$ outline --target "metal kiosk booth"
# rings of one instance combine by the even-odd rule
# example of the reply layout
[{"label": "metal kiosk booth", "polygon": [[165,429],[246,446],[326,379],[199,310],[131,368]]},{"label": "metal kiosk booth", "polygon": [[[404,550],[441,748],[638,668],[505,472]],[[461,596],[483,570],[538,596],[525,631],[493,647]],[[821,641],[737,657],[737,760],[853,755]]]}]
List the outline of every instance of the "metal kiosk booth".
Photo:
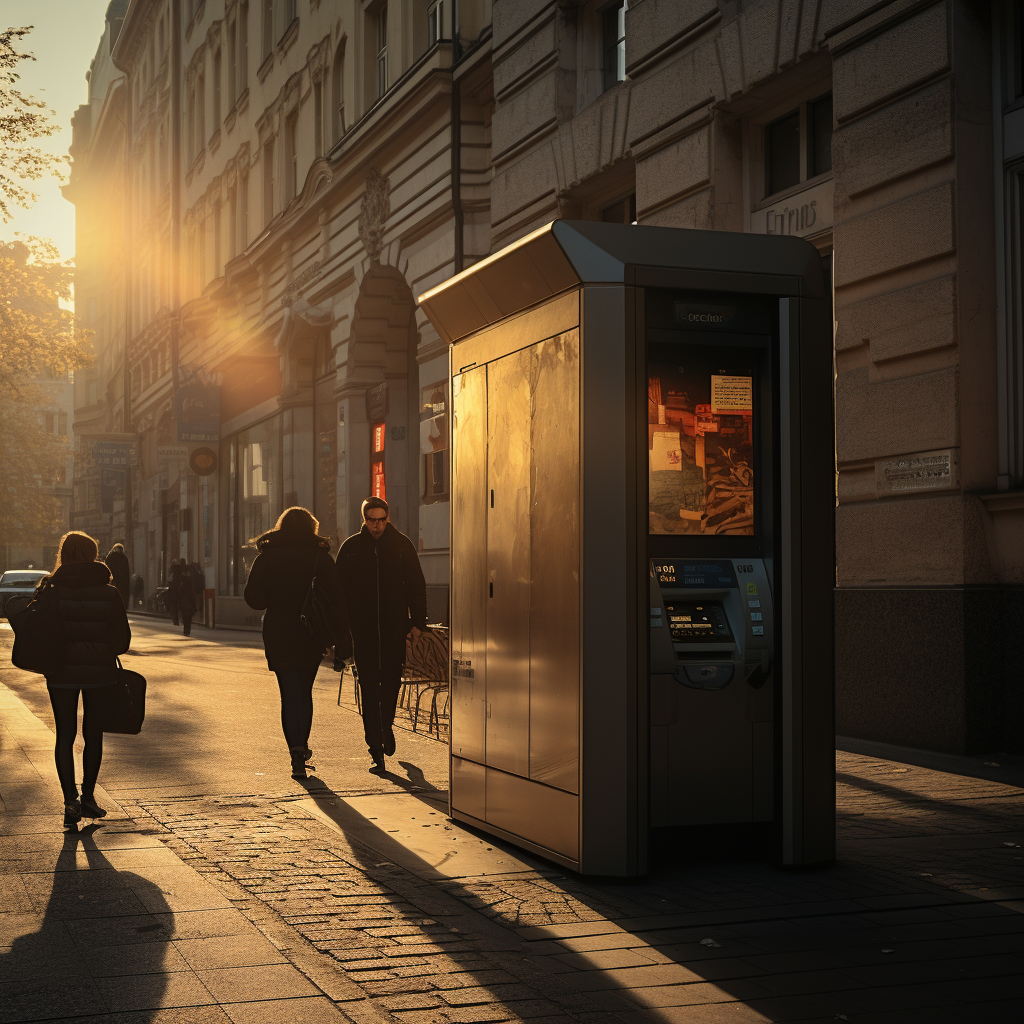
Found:
[{"label": "metal kiosk booth", "polygon": [[419,303],[451,349],[451,816],[587,875],[632,876],[647,872],[650,827],[772,822],[780,862],[799,866],[833,859],[835,838],[833,689],[834,479],[832,340],[820,258],[811,244],[794,238],[557,220],[423,295]]}]

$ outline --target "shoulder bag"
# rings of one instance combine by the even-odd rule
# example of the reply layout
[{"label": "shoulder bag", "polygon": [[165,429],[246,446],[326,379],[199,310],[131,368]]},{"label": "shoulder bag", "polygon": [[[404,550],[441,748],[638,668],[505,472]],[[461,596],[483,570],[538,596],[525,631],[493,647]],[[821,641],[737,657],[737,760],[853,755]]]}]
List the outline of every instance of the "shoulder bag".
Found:
[{"label": "shoulder bag", "polygon": [[124,668],[117,657],[116,679],[112,685],[102,687],[99,692],[103,698],[101,718],[103,732],[138,735],[141,731],[145,713],[146,680],[140,673]]}]

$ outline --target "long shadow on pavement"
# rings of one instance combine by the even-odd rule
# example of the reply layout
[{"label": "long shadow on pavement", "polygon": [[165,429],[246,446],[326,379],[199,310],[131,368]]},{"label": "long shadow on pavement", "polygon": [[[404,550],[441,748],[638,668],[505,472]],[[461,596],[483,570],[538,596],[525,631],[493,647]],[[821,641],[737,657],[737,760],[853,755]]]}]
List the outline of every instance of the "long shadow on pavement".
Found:
[{"label": "long shadow on pavement", "polygon": [[[115,869],[92,837],[99,825],[65,833],[53,874],[46,872],[21,876],[32,898],[47,899],[41,918],[38,914],[12,915],[2,922],[0,962],[0,1023],[42,1020],[76,1020],[102,1012],[133,1011],[132,1024],[153,1020],[163,1000],[168,978],[165,965],[173,935],[173,919],[159,887],[133,872]],[[50,877],[53,883],[47,898],[43,888]]]}]

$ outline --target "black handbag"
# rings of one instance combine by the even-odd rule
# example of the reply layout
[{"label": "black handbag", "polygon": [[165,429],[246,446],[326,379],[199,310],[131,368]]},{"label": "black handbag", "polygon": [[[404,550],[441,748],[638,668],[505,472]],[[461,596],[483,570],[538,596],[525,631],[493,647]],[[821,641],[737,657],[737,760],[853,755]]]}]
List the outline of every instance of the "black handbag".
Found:
[{"label": "black handbag", "polygon": [[103,732],[138,735],[141,731],[145,713],[146,680],[140,673],[123,668],[118,657],[115,683],[104,687],[99,691],[103,697],[101,719]]}]

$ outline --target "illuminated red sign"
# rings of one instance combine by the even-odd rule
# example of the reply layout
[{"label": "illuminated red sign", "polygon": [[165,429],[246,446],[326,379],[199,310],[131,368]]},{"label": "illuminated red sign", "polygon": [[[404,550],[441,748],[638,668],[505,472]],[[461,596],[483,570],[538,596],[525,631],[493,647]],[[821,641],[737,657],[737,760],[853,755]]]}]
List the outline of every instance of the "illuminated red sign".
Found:
[{"label": "illuminated red sign", "polygon": [[385,446],[385,423],[375,423],[372,428],[371,457],[371,495],[386,500],[385,472],[383,455]]}]

